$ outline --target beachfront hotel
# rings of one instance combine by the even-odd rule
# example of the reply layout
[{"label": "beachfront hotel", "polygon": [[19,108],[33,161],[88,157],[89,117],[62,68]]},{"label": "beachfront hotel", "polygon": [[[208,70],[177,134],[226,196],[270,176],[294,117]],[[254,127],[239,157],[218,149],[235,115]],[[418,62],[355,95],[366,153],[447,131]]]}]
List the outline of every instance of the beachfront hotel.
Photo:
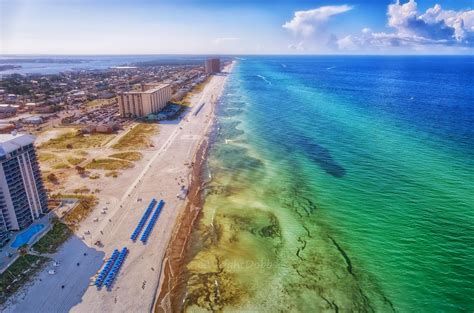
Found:
[{"label": "beachfront hotel", "polygon": [[166,105],[171,98],[172,94],[171,86],[168,84],[159,84],[154,83],[150,84],[142,84],[140,91],[133,91],[120,93],[118,96],[118,100],[120,116],[125,117],[144,117],[151,114],[160,112]]},{"label": "beachfront hotel", "polygon": [[211,74],[220,72],[221,71],[220,64],[220,59],[216,58],[210,58],[205,61],[205,71],[207,74]]},{"label": "beachfront hotel", "polygon": [[35,220],[47,212],[47,197],[44,188],[34,146],[35,137],[27,134],[13,134],[0,134],[0,246],[4,245],[8,239],[8,232],[12,230],[19,230],[28,226]]}]

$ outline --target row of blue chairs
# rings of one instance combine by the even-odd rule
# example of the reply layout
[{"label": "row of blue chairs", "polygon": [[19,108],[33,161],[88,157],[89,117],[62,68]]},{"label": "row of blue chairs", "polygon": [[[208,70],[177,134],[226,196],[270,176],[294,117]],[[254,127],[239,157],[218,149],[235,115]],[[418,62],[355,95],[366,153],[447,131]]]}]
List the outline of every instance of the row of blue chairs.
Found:
[{"label": "row of blue chairs", "polygon": [[162,208],[164,205],[164,201],[162,200],[161,199],[151,218],[147,226],[140,239],[145,245],[151,232],[158,218]]},{"label": "row of blue chairs", "polygon": [[123,264],[125,258],[128,253],[128,249],[124,246],[123,248],[119,254],[112,268],[108,274],[104,281],[104,285],[108,288],[110,288],[118,273],[120,269]]},{"label": "row of blue chairs", "polygon": [[119,254],[119,250],[115,249],[112,254],[111,256],[106,263],[104,267],[100,272],[95,281],[95,285],[99,288],[103,285],[103,282],[116,260]]},{"label": "row of blue chairs", "polygon": [[138,224],[132,234],[130,238],[132,241],[136,241],[148,218],[151,213],[157,202],[156,199],[153,198],[148,206]]}]

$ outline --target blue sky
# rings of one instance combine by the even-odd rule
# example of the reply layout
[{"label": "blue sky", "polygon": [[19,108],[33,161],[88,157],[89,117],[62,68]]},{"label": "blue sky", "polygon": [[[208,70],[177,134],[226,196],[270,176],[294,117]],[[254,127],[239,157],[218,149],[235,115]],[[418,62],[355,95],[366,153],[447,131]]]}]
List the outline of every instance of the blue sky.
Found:
[{"label": "blue sky", "polygon": [[204,1],[192,0],[124,0],[120,1],[104,0],[0,0],[1,54],[240,54],[431,54],[472,53],[474,40],[474,1],[460,0],[407,0],[399,2],[393,1],[329,1],[239,0]]}]

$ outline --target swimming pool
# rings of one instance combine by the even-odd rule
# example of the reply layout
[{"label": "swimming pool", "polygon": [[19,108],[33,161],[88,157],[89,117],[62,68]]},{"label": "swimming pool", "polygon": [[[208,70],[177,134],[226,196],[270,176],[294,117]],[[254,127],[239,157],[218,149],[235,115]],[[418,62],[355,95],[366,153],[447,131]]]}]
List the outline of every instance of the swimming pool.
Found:
[{"label": "swimming pool", "polygon": [[22,246],[23,245],[28,243],[31,239],[33,237],[42,230],[45,226],[42,224],[38,224],[29,228],[21,234],[17,235],[14,241],[11,245],[12,248],[17,248]]}]

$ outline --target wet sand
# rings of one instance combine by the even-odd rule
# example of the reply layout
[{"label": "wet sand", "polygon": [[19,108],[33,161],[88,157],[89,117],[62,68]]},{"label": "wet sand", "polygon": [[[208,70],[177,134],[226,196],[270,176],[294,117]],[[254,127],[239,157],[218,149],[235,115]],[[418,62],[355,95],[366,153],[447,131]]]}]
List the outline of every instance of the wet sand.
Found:
[{"label": "wet sand", "polygon": [[178,312],[183,310],[182,305],[185,294],[185,284],[187,276],[187,272],[185,266],[189,258],[190,251],[189,250],[192,240],[191,235],[193,228],[198,220],[201,211],[203,200],[201,191],[205,183],[203,179],[203,171],[209,146],[209,139],[202,142],[196,155],[194,168],[192,173],[191,184],[189,191],[187,204],[180,216],[167,249],[161,274],[160,285],[155,303],[155,312]]}]

